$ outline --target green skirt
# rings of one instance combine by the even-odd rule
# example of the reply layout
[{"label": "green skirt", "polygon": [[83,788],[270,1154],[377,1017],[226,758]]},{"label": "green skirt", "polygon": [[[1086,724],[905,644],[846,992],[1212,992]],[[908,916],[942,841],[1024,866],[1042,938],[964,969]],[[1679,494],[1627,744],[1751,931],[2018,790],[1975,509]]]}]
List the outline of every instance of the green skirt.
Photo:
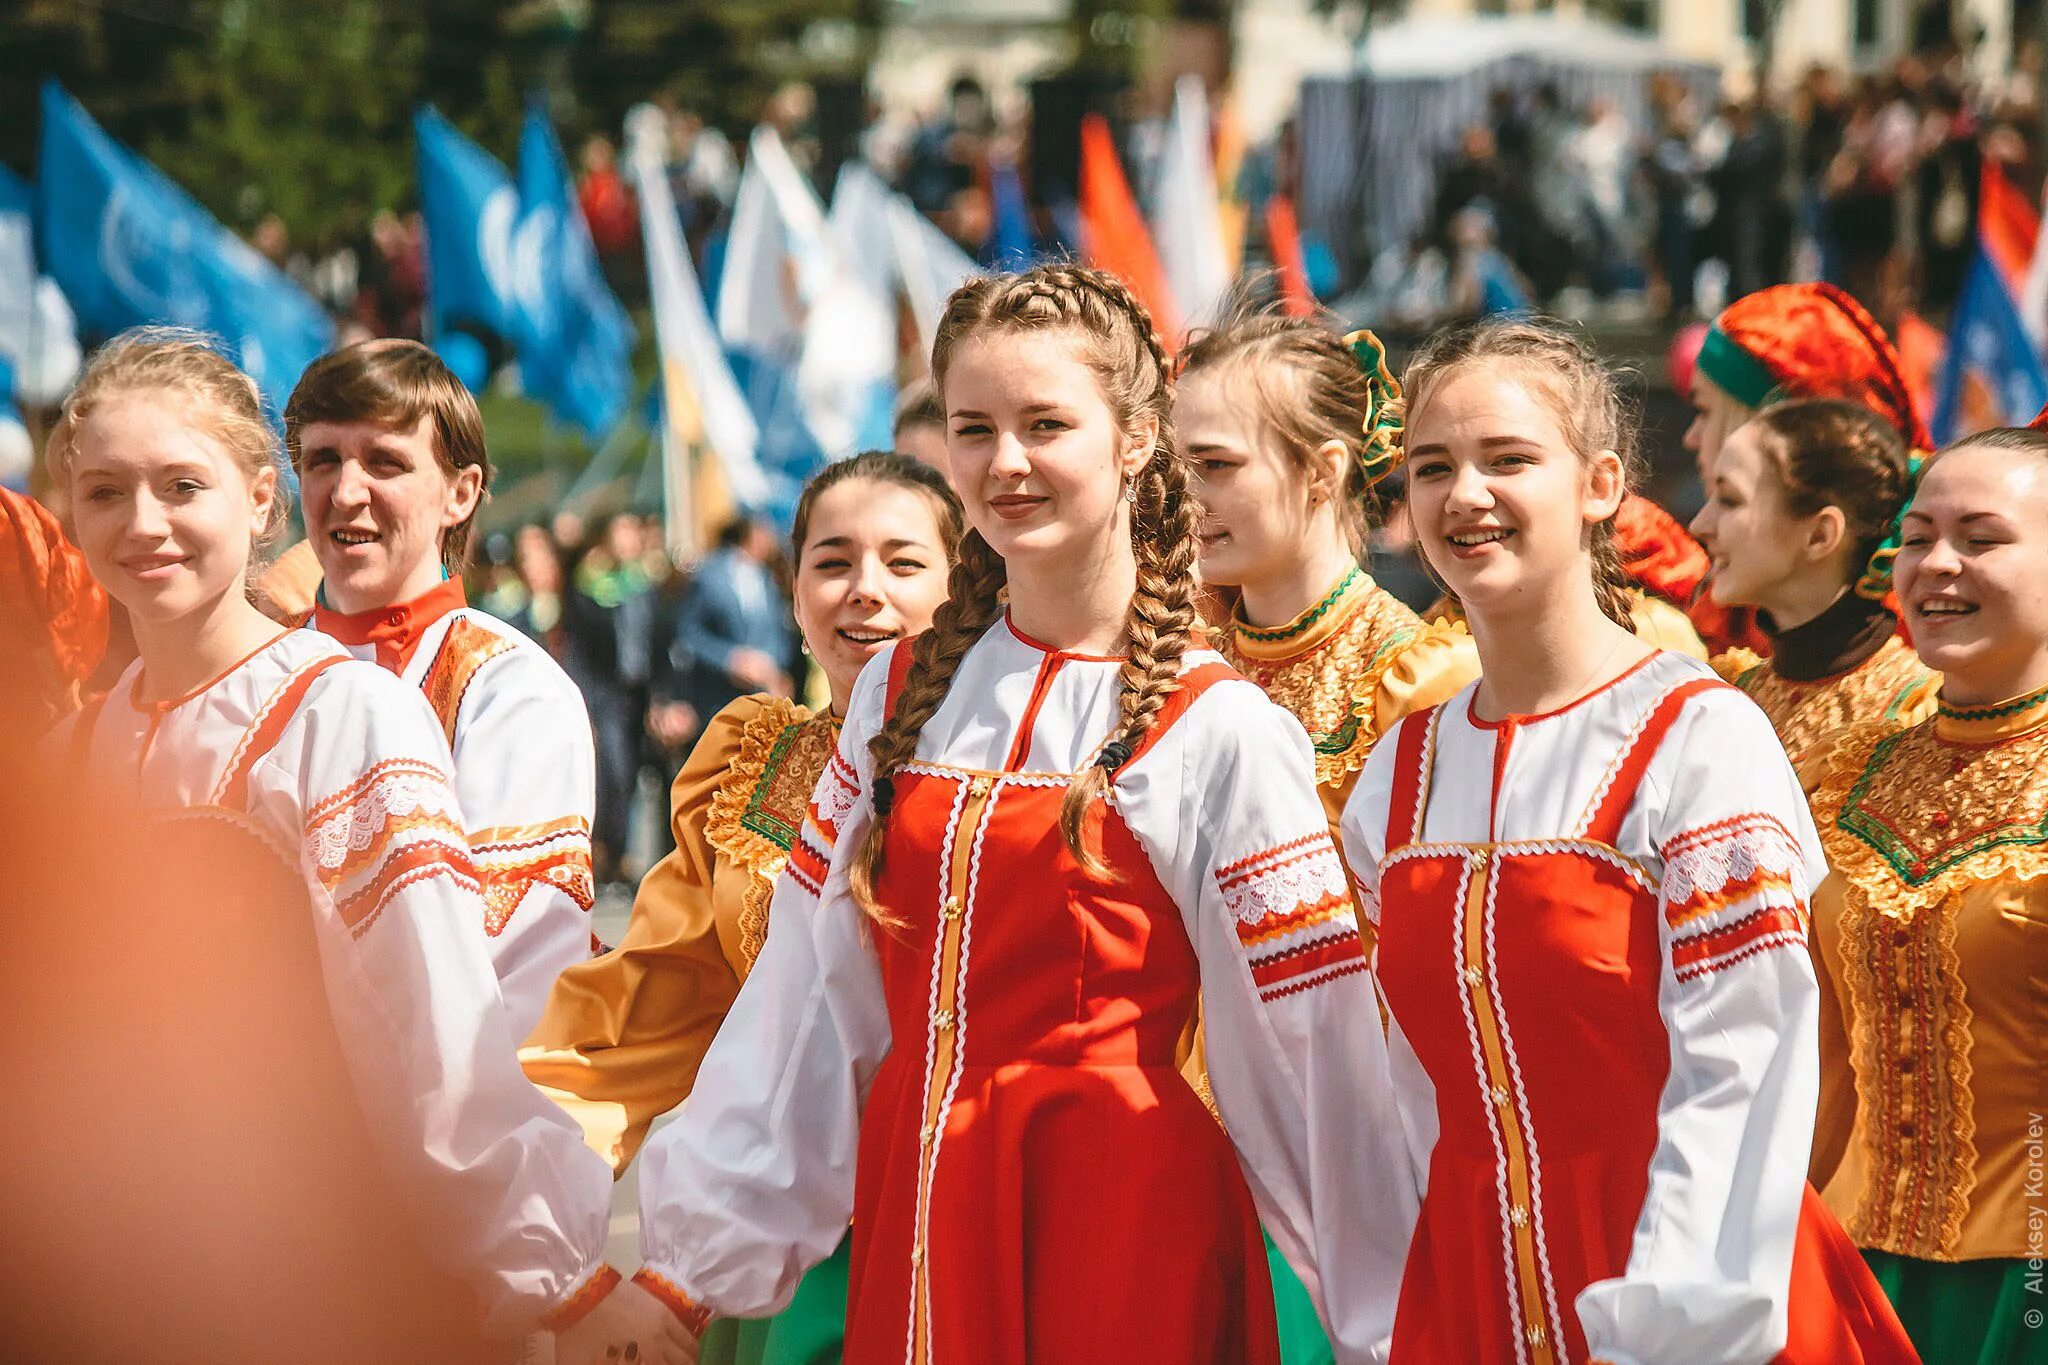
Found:
[{"label": "green skirt", "polygon": [[1863,1254],[1926,1365],[2048,1365],[2048,1285],[2044,1285],[2042,1263],[2013,1259],[1993,1259],[1945,1263],[1905,1257],[1868,1249]]},{"label": "green skirt", "polygon": [[1268,1236],[1266,1246],[1274,1297],[1282,1365],[1334,1365],[1334,1354],[1306,1289]]},{"label": "green skirt", "polygon": [[707,1330],[700,1349],[700,1365],[838,1365],[843,1349],[850,1263],[850,1232],[832,1256],[805,1274],[790,1305],[771,1319],[716,1319]]}]

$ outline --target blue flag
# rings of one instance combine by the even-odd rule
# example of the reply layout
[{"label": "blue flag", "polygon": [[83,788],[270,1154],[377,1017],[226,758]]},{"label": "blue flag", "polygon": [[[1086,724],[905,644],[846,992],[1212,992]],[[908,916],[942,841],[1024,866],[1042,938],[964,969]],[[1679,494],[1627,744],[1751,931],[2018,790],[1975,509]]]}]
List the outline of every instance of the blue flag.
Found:
[{"label": "blue flag", "polygon": [[2024,424],[2048,402],[2048,373],[2023,324],[2018,305],[1991,258],[1980,245],[1952,315],[1951,327],[1937,388],[1931,434],[1938,445],[1992,426]]},{"label": "blue flag", "polygon": [[82,330],[106,336],[139,324],[176,324],[218,335],[278,412],[306,365],[330,348],[333,326],[322,308],[286,275],[209,215],[196,201],[154,167],[106,135],[77,102],[52,81],[43,84],[38,231],[44,268],[68,296]]},{"label": "blue flag", "polygon": [[517,334],[513,249],[520,208],[518,190],[502,164],[454,127],[432,107],[424,107],[414,114],[418,175],[426,245],[428,328],[434,340],[455,329],[483,330],[512,342]]},{"label": "blue flag", "polygon": [[1001,270],[1023,270],[1033,264],[1037,256],[1027,197],[1015,163],[1006,156],[991,159],[992,231],[984,251],[985,263]]},{"label": "blue flag", "polygon": [[531,104],[522,131],[519,159],[521,285],[526,284],[527,243],[531,243],[532,296],[522,295],[522,331],[519,336],[521,373],[526,391],[566,420],[601,440],[615,427],[630,403],[632,391],[631,353],[635,337],[632,322],[604,280],[561,145],[543,109]]},{"label": "blue flag", "polygon": [[455,330],[490,332],[517,350],[525,390],[562,419],[602,441],[624,414],[631,395],[632,324],[602,279],[559,144],[541,111],[531,109],[522,132],[519,180],[515,183],[502,164],[429,107],[414,117],[427,245],[429,320],[438,346]]}]

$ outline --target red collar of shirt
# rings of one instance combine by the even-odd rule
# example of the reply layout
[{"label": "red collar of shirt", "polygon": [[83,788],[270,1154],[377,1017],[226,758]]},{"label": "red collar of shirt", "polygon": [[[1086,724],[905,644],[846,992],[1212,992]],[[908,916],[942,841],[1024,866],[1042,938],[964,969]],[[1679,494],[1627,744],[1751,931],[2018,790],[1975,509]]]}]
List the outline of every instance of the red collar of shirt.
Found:
[{"label": "red collar of shirt", "polygon": [[374,645],[376,663],[393,673],[404,671],[428,628],[451,612],[467,605],[462,579],[451,577],[410,602],[349,614],[339,613],[322,604],[315,607],[313,625],[347,646]]}]

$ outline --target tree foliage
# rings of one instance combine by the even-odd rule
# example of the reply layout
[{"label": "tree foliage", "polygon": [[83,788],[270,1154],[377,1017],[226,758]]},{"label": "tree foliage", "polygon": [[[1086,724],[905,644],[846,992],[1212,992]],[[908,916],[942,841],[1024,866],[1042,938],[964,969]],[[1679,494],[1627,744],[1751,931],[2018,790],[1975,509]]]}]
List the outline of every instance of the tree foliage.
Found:
[{"label": "tree foliage", "polygon": [[430,101],[495,154],[512,157],[525,92],[543,90],[567,140],[617,127],[631,103],[662,95],[738,135],[753,124],[768,96],[785,80],[859,72],[895,0],[431,0],[0,0],[0,160],[26,173],[33,170],[40,81],[58,78],[114,136],[147,155],[230,225],[245,229],[275,211],[302,244],[351,227],[377,208],[407,209],[416,201],[410,115],[417,104]]}]

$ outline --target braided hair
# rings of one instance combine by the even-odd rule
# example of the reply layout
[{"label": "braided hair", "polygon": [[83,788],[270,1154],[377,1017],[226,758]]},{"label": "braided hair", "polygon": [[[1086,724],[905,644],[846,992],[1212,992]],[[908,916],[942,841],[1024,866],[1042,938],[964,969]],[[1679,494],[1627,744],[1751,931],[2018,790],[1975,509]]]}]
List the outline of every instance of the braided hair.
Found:
[{"label": "braided hair", "polygon": [[[1019,273],[970,280],[952,295],[937,329],[931,367],[940,389],[963,341],[993,331],[1071,333],[1121,428],[1133,436],[1149,427],[1156,431],[1149,457],[1133,478],[1129,519],[1137,582],[1124,627],[1130,648],[1119,673],[1119,721],[1095,762],[1073,777],[1061,807],[1060,826],[1064,842],[1083,867],[1100,876],[1107,870],[1082,836],[1086,812],[1136,747],[1179,682],[1181,663],[1196,628],[1194,569],[1198,512],[1171,431],[1171,360],[1147,310],[1127,285],[1112,274],[1071,264],[1050,264]],[[875,814],[849,871],[852,891],[871,917],[888,922],[874,895],[897,769],[913,757],[922,728],[940,708],[964,653],[998,617],[1007,576],[1004,562],[979,534],[967,532],[949,582],[948,598],[928,631],[917,638],[903,691],[869,746]]]}]

